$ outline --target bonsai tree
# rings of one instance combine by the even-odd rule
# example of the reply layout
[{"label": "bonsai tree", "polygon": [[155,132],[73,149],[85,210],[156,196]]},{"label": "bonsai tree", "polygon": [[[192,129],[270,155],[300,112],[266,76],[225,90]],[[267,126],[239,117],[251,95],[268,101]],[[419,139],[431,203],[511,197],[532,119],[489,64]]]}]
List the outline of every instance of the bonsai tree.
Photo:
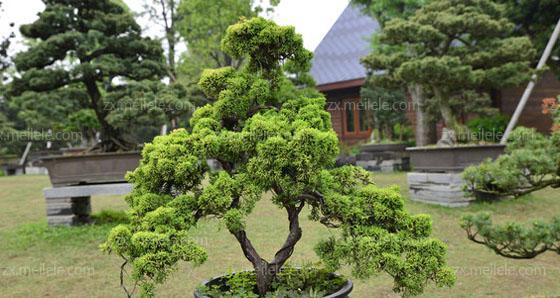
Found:
[{"label": "bonsai tree", "polygon": [[560,114],[557,99],[546,99],[543,104],[544,112],[554,117],[555,121],[551,137],[542,135],[534,129],[520,127],[513,132],[506,148],[506,154],[502,155],[494,162],[489,160],[478,166],[472,166],[466,169],[463,174],[466,183],[465,189],[468,195],[487,197],[505,197],[510,196],[517,197],[548,187],[560,187],[560,133],[558,129],[560,122]]},{"label": "bonsai tree", "polygon": [[[464,174],[467,185],[467,192],[471,194],[475,193],[489,194],[499,196],[520,196],[550,186],[560,189],[560,132],[559,128],[560,120],[560,97],[557,99],[545,99],[543,103],[544,112],[553,116],[556,123],[553,127],[553,134],[548,138],[526,128],[519,128],[512,134],[512,138],[507,148],[507,154],[502,156],[495,162],[488,161],[477,167],[469,167]],[[517,223],[508,223],[501,225],[493,225],[490,214],[486,213],[464,216],[461,225],[466,230],[468,238],[477,243],[485,245],[504,257],[519,259],[530,259],[548,251],[554,251],[560,254],[560,216],[550,222],[536,221],[530,228]]]},{"label": "bonsai tree", "polygon": [[119,2],[112,0],[86,1],[44,0],[45,8],[39,15],[39,19],[31,24],[21,26],[20,30],[23,36],[35,41],[29,49],[16,55],[14,63],[21,76],[14,79],[11,88],[12,95],[39,99],[49,102],[52,98],[53,93],[65,93],[78,92],[82,94],[76,98],[87,98],[80,107],[93,110],[99,123],[102,141],[99,148],[104,151],[111,151],[131,149],[133,145],[122,136],[130,127],[118,127],[111,123],[108,118],[117,102],[145,80],[159,81],[165,71],[161,46],[157,41],[142,37],[140,27],[129,12]]},{"label": "bonsai tree", "polygon": [[[302,38],[292,27],[282,27],[262,18],[244,19],[229,27],[222,41],[222,49],[234,58],[246,57],[247,62],[239,71],[229,67],[204,71],[199,84],[209,98],[216,101],[197,110],[191,120],[192,131],[179,129],[167,136],[158,137],[144,148],[141,164],[128,178],[135,188],[126,199],[130,207],[131,223],[114,227],[103,248],[124,258],[123,269],[129,263],[132,267],[132,279],[141,284],[144,294],[154,295],[154,285],[163,283],[180,260],[199,264],[208,259],[205,250],[188,237],[201,218],[213,218],[222,222],[239,244],[243,255],[253,266],[258,296],[265,297],[303,235],[299,220],[305,208],[310,209],[310,218],[340,232],[318,244],[316,251],[328,269],[335,271],[343,265],[350,265],[357,277],[367,278],[382,270],[394,277],[395,291],[411,295],[421,293],[429,280],[440,286],[450,286],[455,279],[452,270],[446,266],[446,247],[441,241],[431,238],[431,221],[427,215],[409,215],[404,209],[403,199],[396,187],[382,188],[375,185],[367,172],[356,167],[333,168],[338,151],[338,139],[332,128],[329,113],[324,109],[326,102],[324,97],[309,98],[303,95],[283,73],[284,64],[301,71],[310,69],[311,53],[304,49]],[[246,230],[246,219],[265,194],[270,194],[272,202],[286,212],[289,231],[284,243],[276,252],[273,259],[268,260],[254,247]],[[222,169],[210,173],[206,159],[217,159]]]},{"label": "bonsai tree", "polygon": [[530,68],[535,52],[529,39],[525,37],[512,37],[514,24],[504,17],[504,8],[490,0],[471,1],[457,0],[434,0],[420,8],[411,16],[405,19],[395,18],[386,23],[378,40],[386,49],[375,51],[363,61],[373,73],[382,73],[379,79],[406,83],[421,86],[425,95],[431,96],[425,105],[437,108],[438,114],[448,128],[456,130],[461,128],[457,117],[462,113],[481,112],[480,108],[489,106],[489,97],[482,91],[517,85],[528,80],[531,73]]}]

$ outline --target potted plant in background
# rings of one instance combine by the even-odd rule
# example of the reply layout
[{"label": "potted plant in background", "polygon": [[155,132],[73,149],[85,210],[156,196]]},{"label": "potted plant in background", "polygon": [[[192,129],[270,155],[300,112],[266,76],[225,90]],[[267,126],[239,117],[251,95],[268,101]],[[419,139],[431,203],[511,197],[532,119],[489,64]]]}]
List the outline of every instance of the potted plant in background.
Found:
[{"label": "potted plant in background", "polygon": [[[31,110],[38,108],[33,102],[43,106],[56,103],[63,100],[68,103],[67,110],[61,111],[64,117],[80,123],[66,123],[83,133],[85,125],[90,129],[97,127],[97,133],[74,141],[80,144],[83,138],[92,143],[86,154],[43,159],[48,169],[53,185],[66,185],[123,181],[126,171],[135,169],[139,161],[138,145],[159,133],[159,127],[166,122],[165,116],[170,112],[175,117],[177,111],[166,110],[170,94],[175,95],[174,100],[185,100],[186,93],[174,87],[168,87],[160,81],[165,73],[163,51],[159,42],[142,36],[140,26],[136,23],[132,14],[121,2],[110,0],[73,2],[61,1],[47,1],[43,11],[35,22],[19,27],[23,36],[36,41],[26,50],[16,55],[14,62],[19,74],[10,85],[10,100],[24,109]],[[185,104],[179,105],[173,104],[182,111],[190,109],[190,105]]]},{"label": "potted plant in background", "polygon": [[436,0],[427,4],[405,19],[396,18],[386,23],[378,39],[381,51],[375,51],[363,60],[365,64],[376,75],[372,76],[376,82],[399,82],[421,86],[425,99],[420,109],[430,111],[436,121],[442,121],[445,128],[437,147],[410,148],[411,165],[415,172],[407,174],[412,199],[450,206],[466,205],[470,199],[463,197],[461,171],[469,165],[479,163],[488,158],[495,158],[503,152],[504,146],[498,145],[479,144],[467,146],[457,146],[457,140],[478,141],[470,139],[471,132],[459,121],[461,115],[487,115],[491,112],[489,91],[518,85],[529,80],[532,71],[530,67],[536,53],[529,38],[512,36],[515,25],[506,18],[504,7],[489,1],[467,2],[456,0]]},{"label": "potted plant in background", "polygon": [[[323,97],[308,97],[285,76],[286,64],[291,71],[309,71],[311,53],[304,49],[302,37],[291,27],[282,27],[262,18],[251,18],[229,27],[222,42],[223,51],[234,57],[247,57],[247,62],[239,71],[229,67],[204,71],[199,84],[208,97],[217,101],[196,111],[191,120],[192,131],[177,130],[167,136],[158,137],[144,148],[141,165],[127,177],[134,185],[133,193],[128,196],[130,224],[120,225],[112,230],[103,248],[122,257],[124,261],[121,269],[132,266],[132,282],[141,284],[142,294],[150,296],[155,295],[155,285],[163,283],[180,260],[200,264],[207,259],[206,251],[188,236],[200,220],[207,217],[220,220],[240,245],[242,252],[254,270],[218,277],[205,284],[195,293],[196,297],[219,297],[224,296],[263,297],[267,295],[304,296],[313,291],[329,297],[346,297],[351,289],[350,282],[331,273],[346,265],[351,266],[356,277],[367,278],[383,270],[395,278],[394,290],[407,295],[421,294],[428,280],[440,286],[450,286],[454,280],[454,273],[446,265],[446,248],[442,242],[430,237],[431,223],[427,215],[409,215],[404,209],[404,201],[397,188],[381,188],[373,184],[369,173],[354,166],[334,167],[338,142]],[[286,211],[289,231],[284,243],[271,260],[267,260],[253,245],[247,232],[246,219],[260,200],[269,197],[274,204]],[[310,209],[310,218],[340,232],[319,243],[315,248],[325,268],[295,268],[286,266],[303,234],[299,218]],[[209,157],[220,161],[222,170],[210,173],[205,162]],[[128,295],[133,294],[120,280]]]}]

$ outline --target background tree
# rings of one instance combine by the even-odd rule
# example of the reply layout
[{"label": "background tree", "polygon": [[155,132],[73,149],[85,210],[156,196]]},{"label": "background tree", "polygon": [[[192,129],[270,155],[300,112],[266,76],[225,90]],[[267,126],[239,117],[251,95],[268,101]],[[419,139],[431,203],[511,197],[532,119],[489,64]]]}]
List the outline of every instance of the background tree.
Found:
[{"label": "background tree", "polygon": [[[24,37],[37,40],[29,49],[18,54],[13,61],[21,75],[12,82],[11,91],[14,96],[35,96],[48,101],[53,92],[76,92],[76,88],[68,88],[76,85],[88,100],[86,107],[94,111],[100,126],[102,142],[100,146],[103,151],[113,151],[123,149],[130,149],[134,145],[125,139],[123,129],[112,125],[107,118],[112,111],[108,108],[115,103],[106,101],[108,97],[130,87],[130,82],[139,82],[145,80],[159,80],[164,72],[162,49],[158,42],[141,36],[140,28],[130,13],[122,6],[110,0],[90,1],[78,1],[50,0],[45,2],[45,10],[39,14],[39,19],[31,24],[21,26],[20,31]],[[119,100],[119,96],[113,96],[113,100]]]},{"label": "background tree", "polygon": [[374,52],[364,60],[367,66],[374,71],[386,71],[393,80],[421,85],[428,92],[433,95],[430,99],[432,105],[438,107],[439,114],[449,129],[460,129],[458,115],[467,112],[476,112],[479,107],[488,106],[488,97],[484,92],[492,89],[518,85],[528,80],[531,73],[530,65],[536,53],[527,37],[512,37],[514,24],[504,17],[504,12],[502,7],[489,0],[473,1],[445,0],[435,0],[416,11],[414,15],[407,19],[393,19],[387,23],[380,38],[381,43],[391,46],[405,45],[405,51],[389,52]]},{"label": "background tree", "polygon": [[[9,122],[8,113],[7,99],[5,95],[6,89],[5,91],[4,81],[7,79],[4,73],[10,66],[8,51],[9,47],[11,43],[10,39],[14,37],[14,33],[11,33],[7,36],[0,36],[0,140],[2,141],[0,147],[0,154],[6,153],[9,149],[5,145],[9,139],[9,136],[14,135],[13,123]],[[2,7],[2,1],[0,1],[0,17],[5,17],[4,14],[5,13]],[[10,27],[13,27],[13,24],[10,24]]]},{"label": "background tree", "polygon": [[[519,36],[526,36],[530,37],[539,54],[543,53],[547,43],[552,33],[560,15],[560,6],[556,0],[541,0],[537,1],[527,0],[496,0],[496,2],[506,5],[506,15],[516,26],[514,30],[515,34]],[[556,75],[560,78],[560,45],[557,44],[552,55],[554,58],[549,60],[547,64]]]},{"label": "background tree", "polygon": [[[416,119],[415,128],[415,140],[417,146],[425,146],[435,141],[434,126],[425,103],[427,95],[422,86],[416,83],[399,81],[392,78],[392,73],[388,70],[381,73],[371,69],[367,62],[363,64],[369,69],[367,83],[363,88],[363,92],[377,96],[374,98],[368,98],[376,103],[384,101],[387,98],[393,98],[396,93],[403,92],[411,97]],[[391,55],[397,53],[401,53],[406,51],[406,47],[402,45],[390,45],[382,43],[379,38],[386,23],[392,19],[397,18],[407,18],[413,14],[428,1],[424,0],[400,0],[396,1],[376,0],[352,0],[352,3],[361,8],[364,13],[379,21],[381,32],[376,32],[372,38],[372,53]],[[398,110],[392,111],[375,111],[387,116],[391,114],[395,116],[402,115],[404,111]]]},{"label": "background tree", "polygon": [[[453,284],[453,273],[445,264],[446,247],[441,241],[430,238],[431,224],[429,217],[424,215],[411,216],[405,211],[403,199],[397,188],[381,188],[372,184],[370,174],[356,167],[333,168],[338,151],[338,139],[331,126],[330,114],[324,109],[326,102],[324,97],[307,98],[284,74],[284,65],[290,65],[291,70],[303,73],[309,70],[312,54],[303,48],[303,40],[292,27],[282,27],[262,18],[252,18],[229,27],[222,42],[223,51],[235,59],[245,57],[246,63],[239,69],[229,67],[206,70],[199,83],[205,94],[215,102],[197,110],[191,120],[192,132],[179,130],[167,136],[159,137],[145,147],[141,164],[128,178],[134,185],[134,192],[126,198],[130,206],[131,224],[117,226],[110,234],[104,248],[119,255],[133,267],[132,278],[143,285],[144,294],[153,294],[154,285],[163,282],[180,260],[199,264],[207,258],[204,250],[189,239],[189,234],[199,220],[206,217],[221,220],[239,243],[244,255],[254,268],[259,296],[264,297],[275,278],[292,254],[303,233],[299,221],[302,210],[309,205],[312,218],[328,227],[341,229],[339,236],[322,241],[317,247],[318,254],[332,271],[347,263],[359,277],[369,277],[382,270],[394,277],[396,291],[409,295],[421,293],[427,282],[433,281],[440,286]],[[272,193],[272,202],[286,211],[289,231],[286,240],[271,260],[266,260],[253,245],[246,230],[246,219],[266,193]],[[223,170],[209,172],[205,161],[209,158],[218,159]],[[202,183],[207,175],[209,183]]]},{"label": "background tree", "polygon": [[[402,86],[397,86],[393,88],[388,88],[377,85],[369,78],[361,89],[360,92],[363,104],[373,107],[367,111],[372,111],[371,127],[377,132],[376,141],[380,142],[384,140],[394,141],[395,140],[403,141],[402,131],[408,122],[406,110],[407,104],[407,98]],[[402,129],[398,133],[396,129],[397,126]]]},{"label": "background tree", "polygon": [[166,48],[167,50],[166,55],[167,71],[171,84],[177,81],[177,74],[176,67],[177,61],[176,47],[181,42],[181,38],[178,32],[178,26],[183,16],[178,12],[179,0],[149,0],[145,2],[144,8],[152,21],[159,24],[163,29],[165,35],[164,39],[166,42]]},{"label": "background tree", "polygon": [[385,24],[385,23],[394,18],[406,18],[414,14],[417,10],[430,1],[431,0],[351,0],[351,3],[359,6],[365,14],[369,15],[377,20],[380,24],[382,28]]},{"label": "background tree", "polygon": [[[8,49],[11,43],[11,39],[15,37],[14,33],[13,32],[6,36],[0,36],[0,85],[2,84],[5,79],[4,75],[3,74],[6,69],[10,66],[8,55]],[[4,15],[4,11],[2,7],[2,3],[0,0],[0,15]],[[10,27],[12,27],[15,25],[11,22]]]}]

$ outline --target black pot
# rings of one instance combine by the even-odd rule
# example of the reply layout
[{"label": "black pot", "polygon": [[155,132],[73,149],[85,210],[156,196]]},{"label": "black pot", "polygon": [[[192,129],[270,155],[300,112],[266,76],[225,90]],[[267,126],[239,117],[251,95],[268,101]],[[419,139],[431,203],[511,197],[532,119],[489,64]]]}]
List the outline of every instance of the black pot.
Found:
[{"label": "black pot", "polygon": [[[353,289],[353,283],[348,279],[345,285],[340,289],[336,292],[323,297],[324,298],[345,298],[349,296]],[[215,277],[203,283],[204,286],[208,286],[223,285],[223,278],[227,275],[223,275],[221,276]],[[204,295],[197,290],[195,290],[194,293],[194,297],[197,298],[211,298],[209,297]],[[332,276],[336,276],[336,274],[332,272]]]}]

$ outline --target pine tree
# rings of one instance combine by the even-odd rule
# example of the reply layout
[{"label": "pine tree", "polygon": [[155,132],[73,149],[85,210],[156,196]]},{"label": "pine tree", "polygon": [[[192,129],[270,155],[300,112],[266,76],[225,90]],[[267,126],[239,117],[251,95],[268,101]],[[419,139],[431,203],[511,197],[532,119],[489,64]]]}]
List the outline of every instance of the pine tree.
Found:
[{"label": "pine tree", "polygon": [[380,37],[380,43],[388,49],[374,52],[363,61],[373,71],[383,71],[385,75],[380,76],[379,80],[391,80],[417,84],[423,86],[424,91],[432,95],[429,104],[438,108],[439,115],[450,129],[459,129],[458,114],[462,112],[472,112],[488,103],[487,96],[483,91],[518,85],[528,80],[531,74],[530,65],[536,53],[528,37],[513,37],[514,24],[505,17],[504,8],[490,0],[434,0],[415,12],[415,14],[405,19],[394,19],[387,22]]},{"label": "pine tree", "polygon": [[127,150],[135,146],[123,136],[125,129],[111,124],[108,117],[121,98],[115,94],[129,94],[143,85],[140,81],[147,80],[158,81],[165,72],[161,45],[156,41],[141,36],[141,29],[132,16],[123,5],[112,0],[89,1],[85,0],[44,0],[45,8],[39,15],[39,19],[32,23],[19,27],[23,36],[36,41],[29,49],[18,54],[14,60],[17,70],[22,74],[11,84],[11,92],[14,96],[31,95],[48,101],[53,92],[81,92],[87,100],[82,106],[94,111],[100,125],[102,137],[101,150],[108,151]]}]

